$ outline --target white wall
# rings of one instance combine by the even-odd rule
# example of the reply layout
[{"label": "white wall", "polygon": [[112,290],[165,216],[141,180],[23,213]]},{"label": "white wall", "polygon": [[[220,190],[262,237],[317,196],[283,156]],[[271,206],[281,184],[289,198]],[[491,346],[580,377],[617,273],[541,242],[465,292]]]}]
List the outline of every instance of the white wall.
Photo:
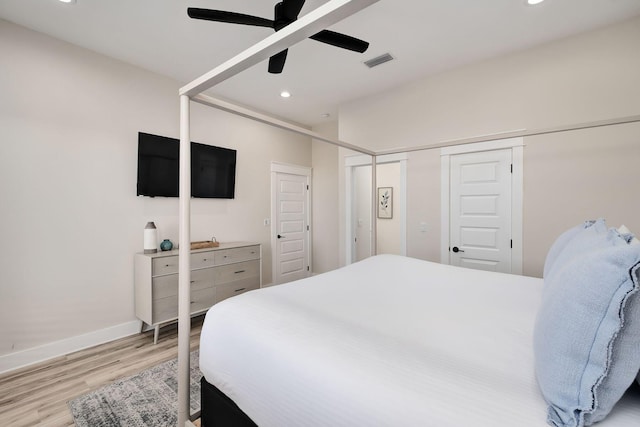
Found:
[{"label": "white wall", "polygon": [[[46,357],[58,341],[73,345],[74,337],[116,327],[118,334],[135,331],[133,288],[133,254],[142,250],[144,225],[155,220],[160,237],[178,241],[178,199],[136,197],[137,131],[175,137],[179,135],[179,106],[177,82],[0,20],[0,50],[4,58],[0,63],[0,215],[0,371],[7,367],[2,361],[16,365],[35,357]],[[192,241],[215,237],[221,241],[249,240],[263,243],[263,282],[271,282],[270,229],[262,224],[270,215],[269,167],[272,160],[311,167],[311,139],[192,103],[192,140],[238,150],[235,200],[192,200]]]},{"label": "white wall", "polygon": [[[636,115],[640,114],[640,48],[640,17],[623,23],[502,57],[424,78],[406,86],[340,106],[339,139],[376,149],[434,144],[443,141],[523,129],[531,130]],[[640,198],[629,196],[635,182],[640,182],[640,169],[632,165],[639,157],[637,124],[525,138],[524,251],[524,274],[540,275],[545,253],[559,231],[593,216],[609,216],[613,225],[623,221],[640,234]],[[408,255],[438,261],[440,209],[439,154],[437,149],[408,154],[408,216],[407,235]],[[427,232],[419,232],[419,222],[427,223]],[[612,198],[625,203],[611,203]]]}]

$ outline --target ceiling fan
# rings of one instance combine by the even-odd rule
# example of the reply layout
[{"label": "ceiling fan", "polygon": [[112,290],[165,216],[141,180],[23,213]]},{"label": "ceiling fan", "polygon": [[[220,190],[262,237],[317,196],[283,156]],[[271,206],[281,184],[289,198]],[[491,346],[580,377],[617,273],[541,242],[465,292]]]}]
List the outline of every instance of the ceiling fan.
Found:
[{"label": "ceiling fan", "polygon": [[[188,8],[187,11],[189,17],[196,19],[264,27],[273,28],[276,32],[297,20],[300,12],[306,0],[283,0],[275,5],[274,20],[239,13],[207,9],[195,8]],[[343,34],[327,30],[323,30],[309,37],[309,38],[334,46],[361,53],[367,50],[369,43],[359,39]],[[270,57],[269,61],[268,72],[276,74],[281,73],[284,66],[288,50],[286,49]]]}]

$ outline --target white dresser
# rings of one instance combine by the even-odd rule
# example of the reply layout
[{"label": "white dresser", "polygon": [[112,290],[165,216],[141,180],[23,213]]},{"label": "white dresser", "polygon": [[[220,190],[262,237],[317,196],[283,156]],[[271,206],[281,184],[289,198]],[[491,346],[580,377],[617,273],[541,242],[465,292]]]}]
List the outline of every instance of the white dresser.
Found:
[{"label": "white dresser", "polygon": [[[261,284],[261,245],[253,243],[242,242],[238,243],[221,243],[219,247],[195,250],[191,250],[191,316],[201,314],[210,308],[213,304],[235,295],[259,288]],[[157,343],[159,329],[161,325],[176,321],[178,316],[178,250],[149,254],[139,253],[135,254],[135,314],[143,322],[155,328],[154,343]]]}]

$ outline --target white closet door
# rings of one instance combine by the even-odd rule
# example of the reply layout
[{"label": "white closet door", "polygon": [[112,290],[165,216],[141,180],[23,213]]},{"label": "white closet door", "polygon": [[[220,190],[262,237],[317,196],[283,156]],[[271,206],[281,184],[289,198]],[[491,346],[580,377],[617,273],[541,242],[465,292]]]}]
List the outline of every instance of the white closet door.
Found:
[{"label": "white closet door", "polygon": [[511,175],[512,149],[498,150],[452,155],[450,161],[450,264],[471,268],[511,273],[512,180]]}]

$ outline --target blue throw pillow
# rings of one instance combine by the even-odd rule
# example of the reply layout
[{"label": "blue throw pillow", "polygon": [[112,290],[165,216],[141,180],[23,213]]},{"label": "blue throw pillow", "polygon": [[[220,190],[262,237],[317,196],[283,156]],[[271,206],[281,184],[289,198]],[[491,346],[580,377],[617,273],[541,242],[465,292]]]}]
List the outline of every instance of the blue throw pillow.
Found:
[{"label": "blue throw pillow", "polygon": [[544,265],[543,277],[546,277],[555,263],[558,256],[564,249],[567,245],[580,231],[593,225],[597,221],[587,221],[566,231],[559,236],[554,242],[547,254]]},{"label": "blue throw pillow", "polygon": [[560,427],[578,427],[587,426],[603,419],[633,382],[640,370],[640,288],[637,275],[640,270],[640,246],[631,246],[615,229],[607,230],[603,220],[598,220],[575,234],[557,256],[545,280],[542,303],[537,315],[534,333],[534,346],[536,375],[541,390],[548,404],[548,423]]}]

